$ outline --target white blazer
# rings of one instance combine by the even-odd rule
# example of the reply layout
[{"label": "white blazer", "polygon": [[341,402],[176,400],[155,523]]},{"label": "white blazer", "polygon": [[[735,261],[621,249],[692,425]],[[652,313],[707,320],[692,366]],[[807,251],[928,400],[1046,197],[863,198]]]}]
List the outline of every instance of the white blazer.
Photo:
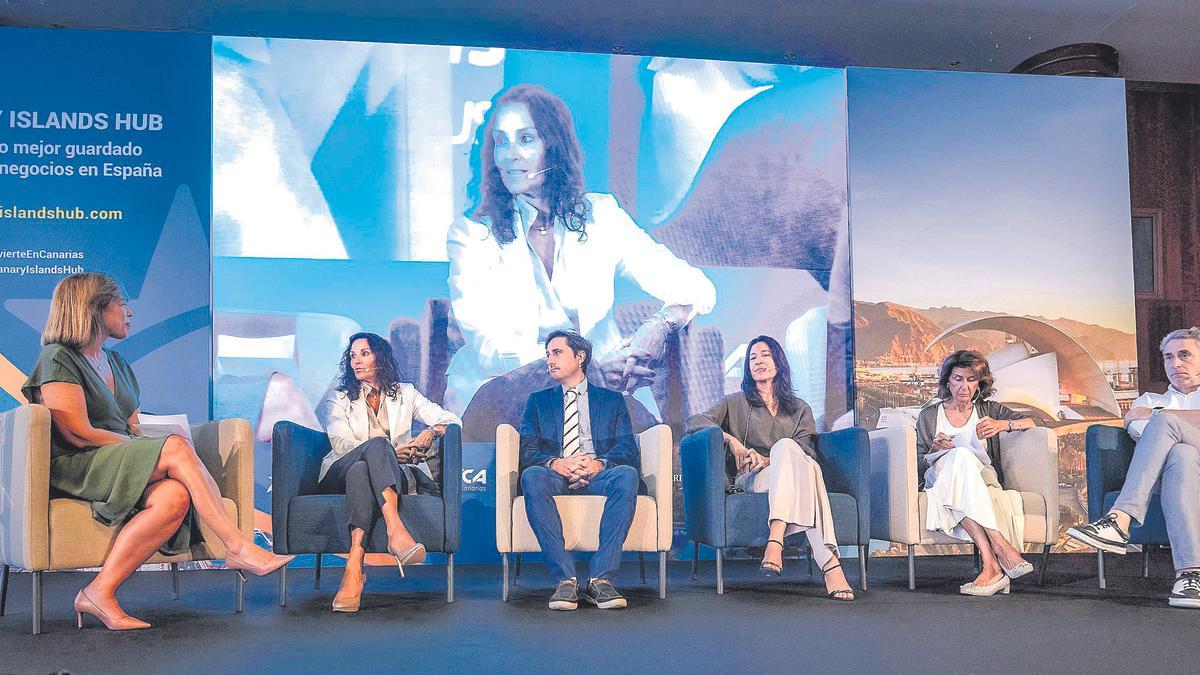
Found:
[{"label": "white blazer", "polygon": [[[351,401],[346,393],[331,387],[316,409],[317,417],[329,437],[332,449],[323,459],[318,480],[323,479],[329,468],[339,458],[355,449],[370,438],[370,427],[365,396],[361,395],[357,400]],[[459,418],[426,398],[410,383],[399,383],[395,396],[384,397],[390,429],[390,440],[394,447],[399,447],[411,440],[412,421],[416,419],[429,426],[445,424],[462,424]],[[432,474],[426,462],[417,466],[432,478]]]},{"label": "white blazer", "polygon": [[623,275],[666,305],[692,305],[692,316],[710,313],[716,301],[716,289],[702,271],[683,260],[640,228],[610,194],[586,193],[592,214],[586,226],[587,239],[580,241],[578,235],[556,225],[554,271],[550,289],[544,288],[544,276],[526,238],[527,225],[537,216],[534,207],[523,200],[516,199],[515,241],[501,246],[485,224],[462,217],[449,229],[447,247],[450,269],[448,281],[454,315],[466,345],[455,354],[449,366],[446,406],[460,413],[480,386],[488,380],[545,356],[539,329],[548,322],[542,313],[546,293],[577,317],[580,334],[592,341],[596,358],[605,358],[619,349],[622,341],[612,315],[616,276]]}]

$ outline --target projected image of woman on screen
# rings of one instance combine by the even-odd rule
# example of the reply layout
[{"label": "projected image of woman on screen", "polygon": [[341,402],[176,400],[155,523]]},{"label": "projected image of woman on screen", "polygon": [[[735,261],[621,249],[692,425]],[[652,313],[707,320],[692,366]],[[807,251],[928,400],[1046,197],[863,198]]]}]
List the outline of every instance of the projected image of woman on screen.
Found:
[{"label": "projected image of woman on screen", "polygon": [[[610,194],[585,192],[582,153],[570,111],[561,99],[541,86],[524,84],[510,88],[497,97],[483,131],[477,204],[469,217],[460,219],[448,232],[449,283],[454,314],[466,345],[455,354],[448,369],[447,408],[461,412],[484,383],[527,366],[515,376],[542,387],[551,384],[545,374],[543,339],[553,329],[574,329],[593,342],[598,373],[604,386],[629,393],[654,381],[669,335],[714,306],[716,292],[708,277],[644,233]],[[663,303],[662,308],[645,320],[628,340],[623,340],[613,319],[614,281],[620,274]]]}]

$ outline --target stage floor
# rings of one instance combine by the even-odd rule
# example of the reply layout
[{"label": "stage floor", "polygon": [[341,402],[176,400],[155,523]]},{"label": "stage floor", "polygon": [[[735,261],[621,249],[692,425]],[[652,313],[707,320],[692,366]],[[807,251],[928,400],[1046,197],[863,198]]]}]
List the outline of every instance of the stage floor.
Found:
[{"label": "stage floor", "polygon": [[[670,563],[667,601],[658,601],[655,588],[638,584],[637,562],[624,564],[616,584],[631,601],[626,611],[603,611],[585,605],[571,614],[545,608],[551,589],[542,565],[527,564],[508,604],[500,601],[499,566],[458,566],[456,603],[445,603],[444,567],[415,568],[402,580],[394,567],[371,568],[361,613],[333,615],[328,608],[341,571],[326,567],[322,591],[314,591],[312,569],[290,572],[288,607],[278,608],[275,577],[248,581],[245,614],[233,614],[233,574],[220,571],[182,572],[182,599],[171,600],[169,573],[145,572],[135,575],[119,596],[128,611],[154,624],[151,630],[122,634],[108,633],[93,619],[82,632],[73,627],[72,597],[90,576],[82,573],[46,574],[44,634],[30,636],[29,574],[13,575],[6,617],[0,618],[0,673],[85,673],[366,672],[387,669],[405,672],[585,670],[622,671],[793,671],[823,668],[893,672],[1099,672],[1117,667],[1170,672],[1196,672],[1190,650],[1200,625],[1200,610],[1169,609],[1165,600],[1171,576],[1169,553],[1155,551],[1150,580],[1141,578],[1141,555],[1108,556],[1108,591],[1097,589],[1094,555],[1054,555],[1047,586],[1037,587],[1035,574],[1018,581],[1011,595],[973,599],[957,594],[958,585],[972,576],[969,557],[918,558],[917,591],[907,591],[904,558],[872,559],[869,590],[854,604],[827,600],[818,581],[809,582],[804,561],[792,562],[782,579],[763,579],[749,560],[728,563],[725,596],[716,595],[713,563],[703,563],[697,580],[690,579],[690,562]],[[656,580],[657,566],[648,561],[649,582]]]}]

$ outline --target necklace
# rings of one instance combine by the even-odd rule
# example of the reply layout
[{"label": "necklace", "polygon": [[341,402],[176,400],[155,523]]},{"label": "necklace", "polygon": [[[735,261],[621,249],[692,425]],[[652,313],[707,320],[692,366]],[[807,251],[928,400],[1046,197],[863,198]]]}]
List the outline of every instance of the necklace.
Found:
[{"label": "necklace", "polygon": [[94,357],[86,353],[81,352],[85,358],[97,373],[102,374],[107,360],[106,355],[102,348],[96,357]]}]

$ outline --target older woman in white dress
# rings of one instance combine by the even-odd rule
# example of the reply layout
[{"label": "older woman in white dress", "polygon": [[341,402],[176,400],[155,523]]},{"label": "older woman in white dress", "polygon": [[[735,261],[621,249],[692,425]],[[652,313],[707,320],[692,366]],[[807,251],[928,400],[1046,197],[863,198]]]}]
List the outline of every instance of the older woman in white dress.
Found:
[{"label": "older woman in white dress", "polygon": [[939,376],[939,401],[926,406],[917,417],[918,474],[924,473],[923,489],[927,500],[926,530],[942,532],[954,538],[976,543],[983,567],[977,578],[959,588],[966,595],[988,596],[1009,591],[1010,581],[1033,571],[1033,566],[1021,556],[1024,516],[1019,495],[1004,490],[998,434],[1035,427],[1034,420],[988,398],[993,392],[994,379],[984,356],[977,351],[961,350],[944,359]]}]

